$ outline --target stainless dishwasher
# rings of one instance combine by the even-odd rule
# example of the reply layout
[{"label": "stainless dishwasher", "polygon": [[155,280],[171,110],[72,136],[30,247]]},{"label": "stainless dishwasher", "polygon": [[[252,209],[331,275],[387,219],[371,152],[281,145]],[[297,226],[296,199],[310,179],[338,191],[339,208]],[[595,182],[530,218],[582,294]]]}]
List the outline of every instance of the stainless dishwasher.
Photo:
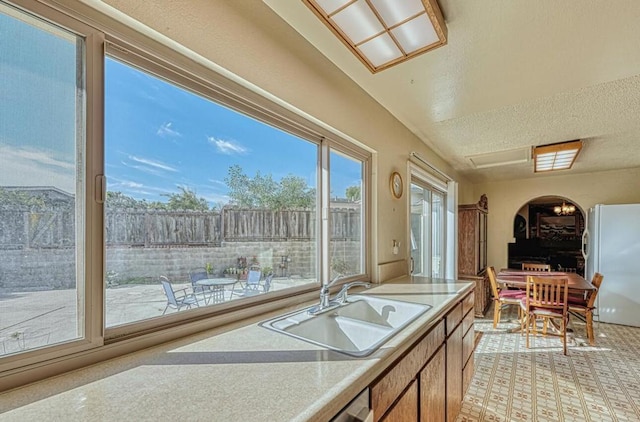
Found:
[{"label": "stainless dishwasher", "polygon": [[373,412],[370,406],[370,389],[366,388],[354,399],[338,414],[330,422],[373,422]]}]

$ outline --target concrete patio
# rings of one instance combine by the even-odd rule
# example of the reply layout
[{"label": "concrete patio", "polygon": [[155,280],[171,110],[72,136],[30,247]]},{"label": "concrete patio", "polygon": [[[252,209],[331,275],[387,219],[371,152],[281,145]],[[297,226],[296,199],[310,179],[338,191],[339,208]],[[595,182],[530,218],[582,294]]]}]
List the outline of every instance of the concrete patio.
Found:
[{"label": "concrete patio", "polygon": [[[0,355],[9,354],[70,340],[77,337],[77,297],[75,289],[9,293],[0,293]],[[167,299],[160,284],[150,284],[146,285],[123,285],[106,288],[106,326],[111,327],[161,316],[167,304]],[[273,278],[271,291],[283,289],[313,282],[313,280],[297,278]],[[225,301],[242,299],[242,297],[231,292],[233,285],[225,287]],[[174,292],[185,288],[191,293],[191,285],[187,283],[173,283]],[[205,305],[202,294],[197,294],[200,306],[215,306],[215,304]],[[167,314],[178,312],[174,309],[169,308]]]}]

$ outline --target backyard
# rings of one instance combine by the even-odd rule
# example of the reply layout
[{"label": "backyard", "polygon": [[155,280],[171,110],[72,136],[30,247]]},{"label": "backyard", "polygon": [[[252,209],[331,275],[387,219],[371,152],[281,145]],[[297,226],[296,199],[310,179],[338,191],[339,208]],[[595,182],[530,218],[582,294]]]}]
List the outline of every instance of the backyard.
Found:
[{"label": "backyard", "polygon": [[[7,293],[0,293],[0,355],[10,354],[47,345],[53,342],[57,343],[77,338],[76,311],[77,296],[75,288],[42,291]],[[106,289],[106,307],[111,310],[107,315],[106,326],[113,326],[162,316],[167,304],[167,298],[160,283],[139,285],[131,284],[110,287]],[[313,282],[313,280],[290,277],[273,277],[270,291],[283,289]],[[243,299],[242,295],[232,294],[233,285],[225,286],[224,301]],[[174,290],[187,289],[188,294],[192,292],[191,284],[185,281],[173,284]],[[206,306],[205,297],[200,291],[196,296],[200,306]],[[177,312],[176,308],[168,308],[166,314]],[[184,308],[179,312],[185,312]]]}]

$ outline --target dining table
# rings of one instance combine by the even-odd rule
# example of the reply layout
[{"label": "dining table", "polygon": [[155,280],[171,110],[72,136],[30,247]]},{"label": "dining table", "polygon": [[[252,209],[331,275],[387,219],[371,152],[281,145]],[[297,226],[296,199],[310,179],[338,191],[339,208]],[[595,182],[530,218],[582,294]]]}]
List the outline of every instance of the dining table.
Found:
[{"label": "dining table", "polygon": [[596,290],[596,287],[579,274],[571,272],[553,271],[535,271],[516,269],[501,269],[496,276],[497,282],[505,286],[515,288],[526,289],[527,277],[530,276],[544,277],[561,278],[568,278],[568,290],[576,294],[581,294],[586,299],[590,291]]},{"label": "dining table", "polygon": [[[573,272],[551,271],[536,271],[516,269],[501,269],[496,276],[497,283],[509,288],[526,289],[527,281],[528,276],[559,278],[568,278],[568,289],[570,294],[572,293],[577,296],[582,294],[582,298],[586,300],[590,292],[597,289],[593,284],[580,275]],[[520,331],[520,327],[509,330],[511,332]],[[552,322],[551,327],[557,329]]]},{"label": "dining table", "polygon": [[214,303],[219,303],[224,302],[225,298],[224,294],[225,290],[225,286],[234,284],[238,282],[238,280],[233,278],[207,278],[205,279],[198,280],[194,283],[197,285],[203,287],[203,293],[205,300],[205,304]]}]

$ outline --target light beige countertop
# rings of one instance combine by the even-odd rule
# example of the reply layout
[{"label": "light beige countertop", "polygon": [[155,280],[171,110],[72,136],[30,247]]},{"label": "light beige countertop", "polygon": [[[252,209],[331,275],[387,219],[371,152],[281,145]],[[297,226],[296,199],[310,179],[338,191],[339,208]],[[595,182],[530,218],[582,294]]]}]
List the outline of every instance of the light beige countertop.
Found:
[{"label": "light beige countertop", "polygon": [[285,309],[245,321],[241,327],[212,330],[101,363],[0,394],[0,421],[33,421],[166,420],[261,421],[326,421],[337,413],[399,357],[442,316],[445,311],[472,288],[472,283],[451,281],[440,284],[423,279],[407,277],[360,292],[429,305],[433,307],[372,354],[363,358],[355,358],[272,331],[258,325],[260,321],[282,314]]}]

